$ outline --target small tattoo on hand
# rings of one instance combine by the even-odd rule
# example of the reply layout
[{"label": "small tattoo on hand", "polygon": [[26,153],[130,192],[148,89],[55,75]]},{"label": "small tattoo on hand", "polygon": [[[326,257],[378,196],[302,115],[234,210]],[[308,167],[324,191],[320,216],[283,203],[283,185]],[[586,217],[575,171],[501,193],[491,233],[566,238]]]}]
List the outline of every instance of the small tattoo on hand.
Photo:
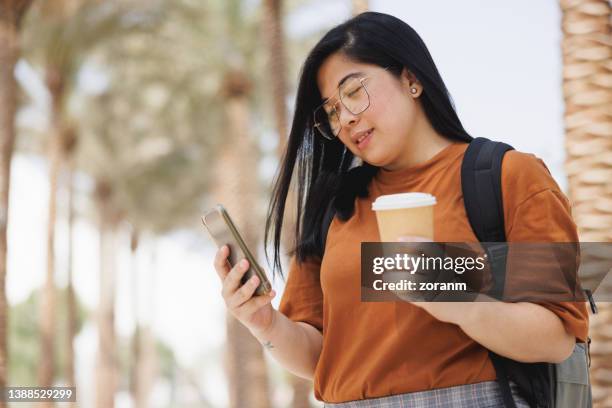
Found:
[{"label": "small tattoo on hand", "polygon": [[269,341],[267,341],[262,345],[267,349],[272,349],[274,348],[273,344]]}]

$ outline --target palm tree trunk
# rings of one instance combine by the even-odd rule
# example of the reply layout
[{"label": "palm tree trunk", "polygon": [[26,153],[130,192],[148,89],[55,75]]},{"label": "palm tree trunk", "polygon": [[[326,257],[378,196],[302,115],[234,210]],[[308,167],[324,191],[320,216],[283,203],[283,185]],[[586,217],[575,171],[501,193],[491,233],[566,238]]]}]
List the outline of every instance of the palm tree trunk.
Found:
[{"label": "palm tree trunk", "polygon": [[[286,103],[287,89],[286,56],[284,48],[284,41],[282,0],[265,0],[264,5],[264,14],[269,56],[269,80],[272,86],[273,103],[274,107],[276,133],[278,134],[277,155],[278,161],[282,160],[285,151],[288,138],[287,129],[287,114]],[[282,238],[284,247],[288,249],[294,246],[293,234],[295,230],[296,214],[288,210],[284,218]],[[287,197],[286,208],[292,209],[296,200],[292,189]],[[301,378],[297,377],[299,380],[292,381],[292,384],[298,383]]]},{"label": "palm tree trunk", "polygon": [[141,383],[142,383],[140,374],[142,365],[142,346],[141,348],[142,339],[139,312],[139,298],[138,273],[136,256],[139,245],[139,234],[137,230],[133,228],[130,243],[132,268],[131,269],[132,280],[131,284],[132,296],[132,305],[134,320],[134,332],[132,338],[132,357],[130,377],[130,391],[132,395],[133,406],[136,408],[145,408],[145,403]]},{"label": "palm tree trunk", "polygon": [[101,262],[100,275],[100,297],[97,315],[99,343],[98,347],[96,401],[96,408],[113,408],[116,385],[116,362],[114,316],[115,255],[114,244],[114,227],[116,223],[113,215],[110,201],[112,192],[111,188],[105,181],[98,181],[96,188],[96,195],[100,216],[100,258]]},{"label": "palm tree trunk", "polygon": [[143,408],[142,388],[140,385],[141,381],[140,370],[141,372],[142,361],[141,342],[142,344],[141,328],[139,324],[136,324],[132,338],[132,363],[130,377],[130,391],[132,395],[133,406],[136,408]]},{"label": "palm tree trunk", "polygon": [[351,1],[352,5],[352,12],[353,16],[355,16],[361,13],[365,12],[369,10],[369,4],[368,0],[353,0]]},{"label": "palm tree trunk", "polygon": [[[150,294],[146,297],[149,301],[145,307],[147,312],[145,316],[141,316],[141,313],[137,313],[136,327],[133,340],[133,352],[134,354],[132,384],[133,399],[135,408],[145,408],[151,406],[150,401],[151,394],[159,371],[155,336],[151,328],[154,324],[156,313],[155,307],[156,303],[155,297],[157,281],[157,247],[154,242],[151,246],[151,264],[147,279],[148,285],[146,291]],[[132,243],[132,248],[136,249],[139,240],[133,236]],[[135,306],[140,303],[135,299],[134,304]],[[133,287],[139,289],[143,286],[137,286]],[[137,272],[134,267],[133,272]],[[137,306],[134,310],[139,310]]]},{"label": "palm tree trunk", "polygon": [[[77,312],[76,297],[73,285],[73,271],[72,267],[73,261],[73,232],[75,215],[74,206],[74,184],[73,180],[74,168],[74,155],[77,143],[76,129],[72,126],[68,126],[62,130],[60,141],[62,156],[66,161],[65,180],[67,195],[67,222],[68,226],[67,241],[67,281],[65,307],[66,321],[65,358],[65,382],[67,386],[76,387],[74,364],[75,360],[74,355],[74,340],[76,336],[77,326]],[[69,407],[76,407],[76,403],[69,403]]]},{"label": "palm tree trunk", "polygon": [[[280,161],[285,150],[288,137],[287,132],[287,115],[286,102],[287,90],[286,57],[284,47],[284,40],[282,0],[265,0],[264,5],[264,11],[267,42],[269,46],[269,71],[272,90],[276,129],[278,135],[277,156]],[[292,408],[306,408],[310,406],[309,397],[312,391],[312,382],[289,373],[286,373],[293,391]],[[288,211],[285,217],[282,237],[284,249],[292,248],[294,244],[292,234],[295,229],[295,217],[292,211]],[[293,208],[295,200],[292,190],[287,199],[286,208]]]},{"label": "palm tree trunk", "polygon": [[277,151],[279,156],[284,152],[287,135],[287,116],[286,99],[287,91],[286,68],[286,59],[284,47],[284,37],[282,23],[282,0],[265,0],[264,4],[265,8],[264,13],[267,42],[269,46],[269,56],[268,69],[272,90],[275,118],[276,130],[279,137],[279,142],[277,146]]},{"label": "palm tree trunk", "polygon": [[[49,142],[49,193],[47,239],[47,271],[40,313],[40,327],[41,353],[39,369],[39,385],[43,387],[49,387],[53,385],[54,379],[54,336],[56,328],[56,297],[55,274],[55,233],[58,178],[62,161],[62,111],[64,84],[62,73],[50,66],[47,71],[47,84],[51,97],[51,132]],[[52,407],[53,403],[43,403],[43,407]]]},{"label": "palm tree trunk", "polygon": [[[17,29],[13,21],[5,17],[0,19],[0,140],[1,146],[0,183],[0,387],[5,387],[7,383],[8,357],[7,350],[7,333],[8,311],[6,292],[7,231],[10,183],[11,174],[10,169],[15,137],[16,89],[16,85],[13,72],[18,55],[18,36]],[[5,408],[7,403],[0,400],[0,407]],[[5,11],[1,10],[0,16],[5,16]]]},{"label": "palm tree trunk", "polygon": [[[563,13],[562,26],[564,36],[562,46],[564,67],[563,72],[563,85],[565,105],[565,123],[567,156],[566,167],[569,183],[569,193],[573,203],[573,213],[579,229],[581,242],[612,242],[612,190],[609,183],[612,178],[612,105],[612,84],[610,80],[612,73],[612,40],[610,23],[611,11],[610,3],[605,0],[561,0],[560,5]],[[591,319],[592,354],[591,376],[593,387],[594,406],[612,407],[612,304],[600,303],[598,314]],[[598,260],[594,257],[582,256],[582,264]],[[610,294],[611,287],[602,291]]]},{"label": "palm tree trunk", "polygon": [[[10,181],[11,174],[10,170],[15,138],[15,116],[17,107],[16,84],[14,73],[15,65],[20,53],[19,40],[19,28],[21,20],[32,0],[7,2],[0,1],[0,389],[7,385],[8,356],[7,351],[7,334],[8,308],[6,294],[6,265],[8,245],[7,239]],[[0,408],[6,407],[6,403],[0,400]]]},{"label": "palm tree trunk", "polygon": [[138,403],[141,404],[134,407],[138,407],[145,408],[151,406],[150,398],[154,383],[159,371],[155,337],[150,325],[141,328],[139,338],[140,346],[140,358],[138,370]]},{"label": "palm tree trunk", "polygon": [[[256,253],[261,223],[260,192],[257,168],[258,147],[249,131],[249,109],[248,92],[251,84],[242,72],[229,72],[226,78],[224,90],[225,96],[226,118],[229,128],[227,133],[228,139],[222,150],[216,166],[218,184],[215,189],[215,199],[224,205],[238,226],[248,246]],[[227,318],[227,348],[226,359],[229,383],[230,399],[230,408],[266,408],[271,405],[268,387],[267,367],[264,359],[262,347],[244,326],[228,313]]]},{"label": "palm tree trunk", "polygon": [[[73,237],[74,219],[74,195],[73,174],[74,168],[73,161],[69,160],[67,175],[68,189],[68,248],[67,271],[67,302],[66,306],[67,310],[67,337],[65,346],[66,348],[66,380],[67,386],[76,387],[74,364],[75,364],[74,345],[74,340],[77,333],[77,310],[75,293],[73,285],[73,270],[72,266],[73,260],[73,247],[74,241]],[[71,406],[77,406],[73,402]]]}]

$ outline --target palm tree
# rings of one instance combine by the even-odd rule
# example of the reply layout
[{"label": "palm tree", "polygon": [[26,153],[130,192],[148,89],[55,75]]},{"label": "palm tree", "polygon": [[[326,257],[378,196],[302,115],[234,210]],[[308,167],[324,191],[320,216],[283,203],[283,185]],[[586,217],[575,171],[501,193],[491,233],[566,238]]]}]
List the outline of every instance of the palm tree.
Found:
[{"label": "palm tree", "polygon": [[66,160],[66,179],[68,194],[68,234],[67,239],[68,243],[67,270],[66,305],[67,333],[66,334],[65,366],[66,370],[65,377],[66,385],[72,387],[76,387],[74,364],[75,366],[74,342],[77,332],[77,314],[76,295],[74,290],[73,281],[72,265],[73,257],[73,230],[75,214],[74,213],[74,184],[73,180],[74,166],[74,157],[77,145],[77,133],[75,126],[71,126],[63,133],[62,144],[62,153]]},{"label": "palm tree", "polygon": [[[128,12],[126,6],[121,6],[117,3],[108,4],[99,0],[87,1],[47,0],[37,7],[28,27],[28,40],[31,56],[36,60],[40,60],[45,70],[46,84],[51,98],[50,133],[48,141],[49,153],[49,201],[47,237],[47,270],[45,288],[40,315],[40,331],[42,356],[39,369],[39,385],[44,386],[52,386],[54,378],[53,368],[54,362],[53,341],[55,326],[55,262],[54,241],[56,218],[56,198],[59,173],[66,159],[63,155],[62,140],[67,129],[66,120],[66,106],[76,74],[85,55],[102,42],[135,29],[141,29],[142,20],[134,19],[130,20],[123,18]],[[129,12],[137,15],[139,10],[130,5]]]},{"label": "palm tree", "polygon": [[[612,179],[612,117],[612,84],[609,79],[612,73],[611,10],[610,2],[603,0],[577,1],[561,0],[563,39],[562,45],[563,57],[563,87],[565,104],[566,160],[566,170],[569,182],[569,193],[573,203],[573,213],[578,226],[581,242],[612,242],[612,191],[609,184]],[[607,407],[612,406],[612,380],[610,375],[612,368],[612,337],[610,333],[612,326],[612,304],[599,304],[599,313],[591,318],[592,356],[591,375],[593,387],[594,406]],[[583,256],[583,263],[598,260]],[[603,292],[610,293],[611,288],[606,288]]]},{"label": "palm tree", "polygon": [[[261,238],[259,232],[262,216],[260,199],[262,190],[259,184],[257,166],[259,159],[259,151],[252,132],[253,122],[250,99],[254,89],[255,82],[247,73],[246,67],[253,63],[253,57],[258,51],[252,40],[257,35],[251,31],[254,27],[248,25],[248,16],[243,15],[242,0],[234,0],[225,2],[225,37],[232,41],[225,44],[227,55],[231,56],[229,65],[225,70],[221,93],[227,129],[226,139],[220,149],[215,165],[217,185],[213,189],[217,201],[223,203],[238,225],[247,245],[252,248],[256,248]],[[267,367],[264,359],[262,347],[243,325],[232,316],[227,314],[227,351],[226,358],[228,373],[231,408],[250,407],[262,408],[271,406],[268,384]]]},{"label": "palm tree", "polygon": [[[16,95],[17,89],[14,73],[15,65],[20,55],[19,32],[23,16],[33,0],[0,0],[0,141],[1,145],[0,154],[0,272],[0,388],[7,386],[7,329],[8,309],[5,285],[6,279],[7,233],[10,181],[10,169],[15,137],[15,116],[17,105]],[[4,401],[0,401],[0,408],[7,406]]]},{"label": "palm tree", "polygon": [[[83,131],[89,135],[83,135],[83,167],[90,174],[103,175],[105,180],[112,180],[113,196],[124,212],[125,219],[141,231],[147,230],[154,234],[172,228],[188,219],[192,222],[200,209],[202,194],[214,176],[210,170],[210,163],[229,166],[217,174],[218,191],[234,217],[251,246],[256,248],[260,213],[253,211],[258,208],[259,188],[256,176],[258,149],[249,125],[252,92],[251,81],[245,74],[246,60],[251,60],[262,53],[251,45],[257,36],[251,24],[244,24],[237,3],[213,2],[209,6],[227,11],[228,19],[211,19],[215,12],[191,2],[180,2],[165,11],[159,34],[153,42],[149,36],[114,45],[104,58],[110,67],[111,89],[100,98],[102,107],[90,111],[113,113],[98,118],[102,123]],[[267,371],[261,347],[239,323],[229,320],[228,325],[228,348],[236,360],[229,366],[231,406],[266,407],[270,405],[267,381]],[[232,36],[222,36],[217,28],[225,23]],[[151,98],[146,98],[151,90],[161,102],[151,104]],[[241,193],[243,201],[236,206],[237,191]],[[168,64],[172,64],[173,77],[168,77]],[[207,49],[206,59],[201,56],[201,49]],[[232,45],[222,41],[233,39]],[[228,65],[237,67],[232,70],[226,69]]]},{"label": "palm tree", "polygon": [[[209,78],[201,74],[208,71],[201,64],[207,61],[198,56],[201,44],[193,42],[185,32],[185,18],[194,18],[191,13],[180,14],[184,8],[174,5],[163,13],[168,17],[160,21],[153,36],[137,32],[131,34],[124,41],[113,43],[97,53],[97,62],[103,64],[110,81],[107,89],[97,97],[82,96],[87,115],[80,118],[82,129],[82,146],[79,152],[79,168],[96,179],[103,180],[111,194],[108,206],[121,209],[122,217],[129,222],[134,233],[154,236],[184,225],[191,225],[200,212],[201,197],[208,187],[208,166],[212,144],[204,139],[210,135],[200,130],[206,128],[211,134],[223,134],[214,130],[215,119],[206,114],[215,108],[210,105],[213,96],[206,95]],[[130,387],[135,407],[148,406],[147,400],[155,375],[155,349],[150,347],[152,332],[146,327],[142,327],[137,317],[132,342]],[[116,360],[107,360],[98,384],[98,395],[114,393]],[[100,304],[101,311],[107,310],[105,319],[100,321],[100,335],[108,339],[105,344],[111,344],[109,321],[113,320],[109,310],[113,289],[109,283],[104,304]],[[132,259],[137,251],[139,239],[133,234],[131,241]],[[108,347],[100,349],[99,356],[109,355]],[[176,61],[176,53],[183,53],[188,56]],[[106,407],[108,403],[99,399],[97,405]],[[112,268],[104,268],[103,274],[112,273]],[[167,41],[177,45],[169,49]],[[167,75],[171,64],[173,76]],[[108,253],[108,263],[115,253]],[[108,236],[102,230],[101,237]]]},{"label": "palm tree", "polygon": [[[140,246],[140,231],[136,228],[132,226],[130,237],[131,262],[132,264],[131,270],[132,280],[131,285],[132,301],[132,305],[134,320],[134,331],[131,341],[131,346],[132,358],[130,362],[129,383],[134,408],[146,408],[149,404],[150,393],[157,374],[157,364],[156,351],[154,346],[155,338],[150,327],[151,323],[143,325],[140,319],[139,307],[140,297],[140,286],[138,280],[138,274],[136,258],[137,252]],[[149,316],[152,321],[154,316]],[[152,219],[150,225],[155,222]],[[149,280],[155,280],[154,276]]]},{"label": "palm tree", "polygon": [[[56,327],[55,262],[55,234],[58,179],[63,159],[62,139],[64,138],[64,108],[67,84],[67,80],[75,68],[72,59],[60,48],[46,50],[46,76],[45,80],[51,99],[50,133],[48,141],[49,169],[49,191],[47,237],[47,272],[40,312],[40,323],[41,357],[39,369],[39,385],[45,387],[53,386],[54,379],[54,349],[53,340]],[[49,20],[54,27],[64,23],[74,14],[74,3],[61,0],[53,0],[43,3],[41,11]],[[43,404],[49,407],[53,404]]]},{"label": "palm tree", "polygon": [[[279,162],[284,154],[287,138],[287,108],[286,104],[287,90],[286,56],[284,48],[283,15],[283,0],[265,0],[264,5],[264,26],[266,30],[266,39],[268,46],[269,61],[268,66],[269,82],[272,86],[275,126],[278,137],[277,152]],[[312,382],[287,372],[293,392],[293,396],[291,406],[297,408],[305,408],[310,407],[309,397],[312,392]],[[283,246],[289,249],[292,245],[291,234],[294,230],[295,221],[292,216],[294,212],[288,212],[284,223]],[[295,198],[292,193],[288,200],[288,207],[292,208]]]},{"label": "palm tree", "polygon": [[283,27],[282,26],[283,4],[282,0],[264,0],[264,27],[266,36],[266,40],[269,48],[269,58],[267,70],[270,78],[269,82],[272,86],[272,90],[274,110],[274,117],[279,140],[277,148],[279,155],[283,153],[286,141],[287,123],[287,112],[286,99],[287,95],[286,62]]},{"label": "palm tree", "polygon": [[[240,229],[244,239],[249,247],[256,249],[259,237],[258,230],[260,226],[258,208],[260,191],[257,178],[257,149],[249,129],[250,111],[248,99],[251,85],[244,71],[228,71],[223,89],[224,103],[226,107],[226,118],[228,125],[227,140],[220,153],[216,163],[218,185],[213,189],[216,199],[225,205]],[[262,346],[250,335],[248,330],[232,316],[227,314],[227,363],[230,391],[230,408],[250,406],[258,408],[270,407],[268,391],[267,369],[263,356]]]},{"label": "palm tree", "polygon": [[48,220],[47,229],[47,269],[46,280],[41,304],[40,315],[41,359],[39,369],[39,385],[43,387],[49,387],[53,385],[53,377],[54,353],[53,340],[56,323],[55,288],[55,244],[56,204],[57,186],[61,160],[61,141],[62,135],[61,110],[63,91],[63,80],[51,69],[47,76],[47,85],[50,91],[52,99],[52,128],[49,143],[49,152],[50,162],[49,175],[50,179],[49,184]]},{"label": "palm tree", "polygon": [[97,314],[98,324],[98,349],[96,377],[97,381],[96,392],[96,408],[113,408],[117,381],[117,356],[114,321],[115,275],[115,237],[121,216],[113,202],[113,189],[109,182],[100,178],[96,183],[95,198],[99,213],[100,245],[101,268],[100,273],[100,296]]},{"label": "palm tree", "polygon": [[136,408],[142,408],[145,406],[144,401],[144,396],[142,391],[140,369],[142,365],[141,362],[142,351],[141,342],[141,331],[139,315],[139,308],[138,273],[136,265],[136,256],[140,240],[139,233],[136,228],[132,228],[130,240],[131,260],[131,270],[132,280],[131,284],[132,298],[132,311],[134,319],[134,333],[132,337],[132,343],[131,347],[132,353],[132,359],[130,369],[130,393],[132,394],[133,406]]}]

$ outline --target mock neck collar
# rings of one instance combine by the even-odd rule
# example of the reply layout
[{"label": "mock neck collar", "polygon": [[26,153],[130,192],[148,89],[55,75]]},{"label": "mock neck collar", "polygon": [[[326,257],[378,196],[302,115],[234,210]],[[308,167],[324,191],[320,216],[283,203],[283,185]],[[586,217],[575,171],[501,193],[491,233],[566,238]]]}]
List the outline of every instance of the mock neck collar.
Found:
[{"label": "mock neck collar", "polygon": [[464,142],[453,142],[444,148],[427,160],[421,163],[400,169],[394,170],[386,170],[382,168],[379,169],[375,177],[376,181],[381,184],[386,185],[396,184],[420,174],[425,174],[430,169],[440,165],[454,157],[455,153],[461,149],[461,147],[467,144]]}]

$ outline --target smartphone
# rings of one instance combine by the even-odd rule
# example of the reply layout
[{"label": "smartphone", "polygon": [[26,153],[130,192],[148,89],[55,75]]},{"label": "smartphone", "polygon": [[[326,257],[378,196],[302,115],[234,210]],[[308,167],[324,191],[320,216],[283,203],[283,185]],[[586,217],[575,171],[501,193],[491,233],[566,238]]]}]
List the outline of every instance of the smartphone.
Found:
[{"label": "smartphone", "polygon": [[258,276],[260,282],[254,294],[261,295],[266,295],[270,293],[272,287],[264,271],[258,264],[239,233],[238,230],[223,206],[219,204],[214,208],[207,212],[202,217],[202,221],[212,239],[218,248],[224,245],[228,245],[230,252],[228,259],[231,266],[235,266],[241,259],[246,258],[249,263],[249,268],[243,276],[241,280],[241,286],[245,283],[254,275]]}]

